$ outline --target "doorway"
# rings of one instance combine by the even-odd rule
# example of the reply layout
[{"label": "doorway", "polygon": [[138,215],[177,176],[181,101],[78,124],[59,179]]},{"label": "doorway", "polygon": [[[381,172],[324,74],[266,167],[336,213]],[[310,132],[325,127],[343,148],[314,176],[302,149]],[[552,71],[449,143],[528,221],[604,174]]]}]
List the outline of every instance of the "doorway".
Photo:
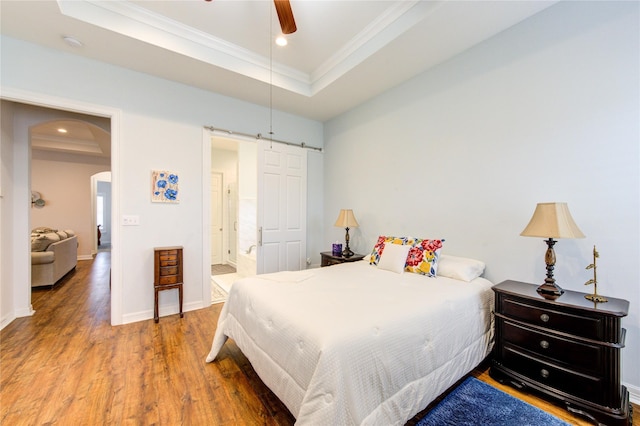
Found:
[{"label": "doorway", "polygon": [[[256,193],[257,183],[255,142],[212,135],[210,139],[211,151],[211,256],[212,286],[216,284],[228,292],[232,283],[238,279],[256,274]],[[221,251],[220,257],[216,254]]]},{"label": "doorway", "polygon": [[211,171],[211,224],[210,228],[211,238],[211,257],[212,275],[214,272],[214,266],[223,265],[223,213],[224,209],[223,204],[223,172]]},{"label": "doorway", "polygon": [[95,220],[93,226],[96,230],[94,245],[94,253],[110,251],[111,247],[112,222],[111,217],[111,172],[101,172],[91,177],[91,183],[92,193],[95,194],[93,198],[93,209]]},{"label": "doorway", "polygon": [[[30,119],[32,123],[29,127],[29,142],[31,149],[29,169],[31,190],[40,193],[45,202],[43,207],[30,209],[30,227],[47,227],[59,230],[71,230],[78,236],[77,260],[91,260],[96,255],[97,227],[96,208],[98,185],[95,175],[107,173],[108,178],[101,179],[110,181],[111,153],[110,120],[105,118],[33,106],[22,106],[16,110]],[[106,219],[110,224],[111,211],[110,183],[108,182],[102,188],[102,198],[101,227],[107,232],[109,242],[111,230],[104,228]]]},{"label": "doorway", "polygon": [[[111,135],[109,131],[111,127],[118,128],[120,122],[121,111],[97,105],[81,104],[71,100],[44,95],[33,95],[7,88],[2,95],[3,112],[9,112],[12,120],[9,137],[14,153],[11,164],[13,188],[33,188],[31,173],[34,161],[32,154],[39,155],[33,148],[31,139],[33,127],[39,123],[58,119],[75,115],[74,119],[79,119],[99,126],[98,121],[106,122],[106,146],[110,153],[112,145],[116,150],[118,143],[118,134]],[[15,238],[5,245],[6,252],[12,252],[11,261],[6,264],[10,266],[8,273],[13,275],[11,286],[14,295],[12,308],[14,315],[6,321],[35,314],[31,305],[30,264],[29,239]],[[14,191],[14,196],[7,205],[17,213],[10,218],[3,216],[3,228],[9,226],[16,235],[28,235],[33,226],[29,199],[32,195],[27,191]],[[122,324],[121,285],[118,272],[120,263],[115,253],[112,261],[113,277],[111,290],[114,297],[111,306],[111,325]],[[40,210],[53,213],[48,217],[54,218],[53,204],[46,205],[45,189],[39,191],[45,201],[45,207]],[[102,170],[109,170],[112,164],[117,165],[117,158],[109,158]],[[117,211],[117,201],[118,193],[114,193],[113,211]],[[87,224],[92,223],[89,206],[86,218]],[[113,232],[111,241],[118,241],[119,232]],[[87,226],[87,232],[95,235],[95,230]],[[89,193],[89,185],[85,184],[85,192]],[[47,184],[59,176],[54,179],[40,181]],[[46,193],[52,195],[51,188],[47,188]],[[84,240],[89,244],[89,233]],[[86,255],[91,258],[90,249]],[[50,154],[60,156],[60,152]],[[36,145],[41,142],[36,140]]]},{"label": "doorway", "polygon": [[[237,206],[236,217],[230,216],[223,228],[228,230],[236,219],[238,224],[237,235],[232,232],[223,232],[223,236],[228,235],[237,238],[236,274],[240,277],[285,270],[298,270],[306,268],[306,230],[307,152],[305,148],[288,144],[244,138],[209,134],[211,161],[209,166],[212,171],[222,170],[220,163],[228,151],[236,152]],[[227,254],[226,263],[230,262],[228,255],[230,245],[227,237]],[[215,222],[215,217],[210,217],[211,222]],[[213,213],[218,211],[212,207]]]}]

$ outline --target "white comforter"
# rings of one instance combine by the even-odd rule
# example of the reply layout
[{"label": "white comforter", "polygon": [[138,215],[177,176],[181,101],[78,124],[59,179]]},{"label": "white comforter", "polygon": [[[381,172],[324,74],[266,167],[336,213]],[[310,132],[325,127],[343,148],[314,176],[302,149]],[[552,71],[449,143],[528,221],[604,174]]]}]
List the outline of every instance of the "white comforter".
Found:
[{"label": "white comforter", "polygon": [[491,309],[493,302],[492,283],[480,277],[470,283],[442,277],[435,278],[409,273],[398,274],[379,269],[363,261],[310,270],[274,273],[244,279],[234,283],[221,313],[207,362],[213,362],[228,336],[233,338],[263,381],[286,405],[300,425],[403,424],[475,366],[489,353],[493,340]]}]

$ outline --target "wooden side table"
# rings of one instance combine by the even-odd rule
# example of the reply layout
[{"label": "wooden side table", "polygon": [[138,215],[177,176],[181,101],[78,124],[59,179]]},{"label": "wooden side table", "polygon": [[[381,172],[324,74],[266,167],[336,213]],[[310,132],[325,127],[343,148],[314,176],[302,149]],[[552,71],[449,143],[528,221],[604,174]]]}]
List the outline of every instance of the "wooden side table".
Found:
[{"label": "wooden side table", "polygon": [[569,411],[589,418],[594,422],[608,425],[626,426],[632,424],[628,390],[621,384],[620,371],[620,353],[625,344],[625,329],[621,327],[621,319],[628,314],[629,301],[611,298],[605,303],[595,303],[586,299],[583,293],[568,290],[555,300],[547,300],[536,292],[537,285],[513,281],[505,281],[493,287],[495,294],[495,343],[490,375],[500,382],[512,385],[522,390],[533,390],[566,406]]},{"label": "wooden side table", "polygon": [[159,320],[158,297],[159,291],[174,289],[178,289],[179,299],[179,307],[180,317],[183,317],[183,246],[171,246],[167,247],[154,247],[154,320],[157,324]]},{"label": "wooden side table", "polygon": [[361,254],[355,254],[348,258],[346,258],[340,255],[338,256],[333,255],[332,252],[321,252],[321,267],[344,263],[347,262],[351,262],[358,261],[363,259],[365,255]]}]

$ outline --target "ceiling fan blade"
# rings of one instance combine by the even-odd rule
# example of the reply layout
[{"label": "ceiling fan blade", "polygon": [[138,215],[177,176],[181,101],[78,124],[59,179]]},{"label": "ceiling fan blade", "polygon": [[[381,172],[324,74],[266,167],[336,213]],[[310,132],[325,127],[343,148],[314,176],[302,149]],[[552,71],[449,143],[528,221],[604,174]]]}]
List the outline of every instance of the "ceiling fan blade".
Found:
[{"label": "ceiling fan blade", "polygon": [[280,23],[283,34],[289,34],[294,33],[297,29],[293,14],[289,0],[274,0],[275,6]]}]

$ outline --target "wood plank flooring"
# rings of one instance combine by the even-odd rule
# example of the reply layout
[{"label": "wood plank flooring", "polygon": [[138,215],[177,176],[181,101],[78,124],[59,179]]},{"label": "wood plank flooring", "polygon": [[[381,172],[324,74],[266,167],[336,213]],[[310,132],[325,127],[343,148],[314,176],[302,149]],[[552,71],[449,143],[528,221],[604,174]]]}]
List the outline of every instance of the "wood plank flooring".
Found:
[{"label": "wood plank flooring", "polygon": [[[292,425],[295,420],[286,408],[260,380],[247,360],[231,340],[226,343],[217,361],[209,364],[205,362],[222,304],[196,311],[186,312],[183,319],[176,315],[161,318],[157,325],[151,320],[115,327],[110,326],[109,268],[110,252],[100,252],[94,261],[79,261],[76,270],[51,289],[33,290],[32,303],[36,312],[34,316],[15,320],[0,332],[0,425],[36,425],[49,424],[74,425]],[[489,377],[486,367],[480,367],[472,373],[476,377],[527,401],[573,424],[588,425],[562,409],[498,384]]]}]

